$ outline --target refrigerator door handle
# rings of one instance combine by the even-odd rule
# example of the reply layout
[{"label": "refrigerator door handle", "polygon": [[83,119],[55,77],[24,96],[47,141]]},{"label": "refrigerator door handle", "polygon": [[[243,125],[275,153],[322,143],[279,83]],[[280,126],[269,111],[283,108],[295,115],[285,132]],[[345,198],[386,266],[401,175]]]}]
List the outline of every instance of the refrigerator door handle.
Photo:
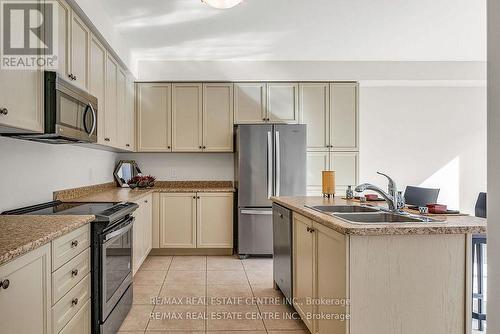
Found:
[{"label": "refrigerator door handle", "polygon": [[273,183],[272,184],[273,176],[273,156],[272,139],[272,135],[271,131],[268,131],[267,134],[268,135],[267,140],[267,188],[268,198],[269,200],[272,195]]},{"label": "refrigerator door handle", "polygon": [[275,161],[276,168],[275,183],[275,196],[280,196],[280,181],[281,183],[280,176],[280,170],[281,166],[280,155],[280,135],[279,131],[275,131]]},{"label": "refrigerator door handle", "polygon": [[241,214],[256,215],[272,215],[272,211],[270,210],[241,210]]}]

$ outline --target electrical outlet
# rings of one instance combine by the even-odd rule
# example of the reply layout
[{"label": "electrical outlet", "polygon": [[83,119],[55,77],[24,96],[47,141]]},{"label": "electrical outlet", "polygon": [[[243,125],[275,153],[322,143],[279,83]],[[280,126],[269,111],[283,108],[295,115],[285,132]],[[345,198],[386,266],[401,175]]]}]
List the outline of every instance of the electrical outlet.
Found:
[{"label": "electrical outlet", "polygon": [[171,178],[176,179],[177,177],[176,169],[172,168],[171,171]]}]

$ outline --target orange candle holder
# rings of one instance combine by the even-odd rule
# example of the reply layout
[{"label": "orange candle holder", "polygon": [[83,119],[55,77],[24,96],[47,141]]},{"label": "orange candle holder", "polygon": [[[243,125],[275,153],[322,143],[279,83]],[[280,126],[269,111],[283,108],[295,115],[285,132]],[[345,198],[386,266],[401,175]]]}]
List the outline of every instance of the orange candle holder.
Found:
[{"label": "orange candle holder", "polygon": [[323,197],[328,197],[328,198],[336,196],[335,195],[335,171],[322,171],[322,189]]}]

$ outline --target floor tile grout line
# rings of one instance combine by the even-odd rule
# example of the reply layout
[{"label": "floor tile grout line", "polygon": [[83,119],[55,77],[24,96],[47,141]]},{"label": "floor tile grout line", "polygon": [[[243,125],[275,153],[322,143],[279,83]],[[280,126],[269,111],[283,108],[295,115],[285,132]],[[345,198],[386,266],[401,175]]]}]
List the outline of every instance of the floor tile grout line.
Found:
[{"label": "floor tile grout line", "polygon": [[[166,279],[167,276],[170,269],[171,264],[173,260],[173,256],[172,256],[169,262],[165,275],[159,290],[156,296],[158,299],[159,297],[165,283]],[[146,325],[146,327],[144,331],[144,334],[146,333],[148,327],[151,320],[151,316],[150,316]],[[154,312],[156,308],[156,304],[153,304],[152,314]]]},{"label": "floor tile grout line", "polygon": [[[251,292],[252,292],[253,299],[255,302],[256,298],[253,287],[248,277],[247,271],[245,267],[242,262],[246,278],[247,278],[247,282],[250,287]],[[267,327],[263,319],[259,319],[261,320],[264,327],[264,330],[267,334],[268,332]],[[262,314],[259,306],[257,302],[256,303],[257,309],[259,313],[259,314],[262,318]]]},{"label": "floor tile grout line", "polygon": [[203,332],[207,333],[208,329],[208,257],[205,257],[205,325],[204,327],[205,331]]}]

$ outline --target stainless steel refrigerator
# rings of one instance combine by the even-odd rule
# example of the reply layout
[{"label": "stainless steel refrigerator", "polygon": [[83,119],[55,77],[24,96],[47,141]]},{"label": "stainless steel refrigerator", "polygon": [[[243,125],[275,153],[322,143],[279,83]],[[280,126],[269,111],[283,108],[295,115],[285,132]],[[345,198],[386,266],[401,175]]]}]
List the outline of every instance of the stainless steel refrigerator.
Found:
[{"label": "stainless steel refrigerator", "polygon": [[268,124],[261,125],[238,125],[236,129],[235,180],[235,185],[237,189],[238,239],[238,253],[241,258],[251,255],[272,255],[273,249],[272,204],[270,196],[304,196],[306,192],[306,125]]}]

